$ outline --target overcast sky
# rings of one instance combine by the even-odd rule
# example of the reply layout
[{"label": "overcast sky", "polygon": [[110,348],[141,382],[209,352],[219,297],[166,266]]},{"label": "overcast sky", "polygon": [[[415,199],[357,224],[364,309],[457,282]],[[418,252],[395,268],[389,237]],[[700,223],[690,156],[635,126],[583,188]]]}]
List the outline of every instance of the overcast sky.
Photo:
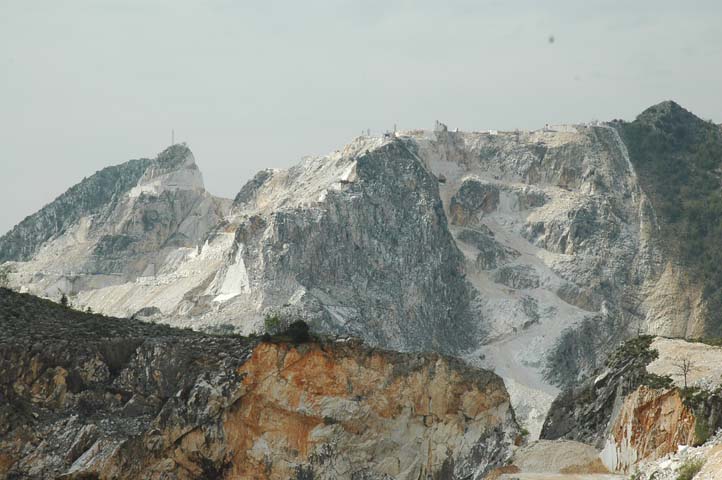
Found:
[{"label": "overcast sky", "polygon": [[171,130],[193,150],[210,192],[231,198],[258,169],[289,166],[308,154],[322,154],[346,144],[363,129],[430,128],[436,119],[461,129],[537,128],[549,123],[632,118],[647,106],[671,98],[704,118],[722,122],[722,1],[706,1],[550,1],[385,1],[153,0],[0,0],[0,144],[1,148],[0,233],[100,168],[134,158],[154,156],[169,144]]}]

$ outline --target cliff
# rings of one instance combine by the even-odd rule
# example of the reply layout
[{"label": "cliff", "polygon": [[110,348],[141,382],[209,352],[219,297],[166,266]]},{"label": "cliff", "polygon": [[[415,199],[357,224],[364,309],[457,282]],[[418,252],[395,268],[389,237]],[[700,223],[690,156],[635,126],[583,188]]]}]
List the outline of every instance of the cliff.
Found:
[{"label": "cliff", "polygon": [[658,357],[658,352],[650,347],[655,338],[648,336],[643,336],[625,342],[611,354],[605,366],[577,386],[566,389],[554,400],[548,413],[541,432],[541,438],[550,440],[559,439],[575,440],[593,445],[600,449],[604,446],[613,421],[624,398],[643,385],[655,387],[669,387],[672,380],[646,372],[647,365]]},{"label": "cliff", "polygon": [[[591,444],[601,451],[602,462],[612,471],[633,472],[640,463],[653,461],[677,452],[680,446],[700,446],[722,426],[722,385],[719,366],[722,359],[722,348],[696,342],[647,336],[643,336],[626,342],[613,352],[606,366],[578,387],[566,390],[555,399],[542,429],[541,438],[575,440]],[[690,361],[691,368],[686,376],[679,366],[684,358]]]},{"label": "cliff", "polygon": [[34,297],[0,289],[0,412],[0,478],[189,478],[350,479],[483,478],[490,470],[506,463],[519,433],[503,382],[495,375],[435,354],[402,354],[372,348],[350,339],[318,339],[295,344],[292,338],[274,337],[268,341],[236,336],[215,336],[134,321],[81,313]]},{"label": "cliff", "polygon": [[722,330],[722,250],[718,241],[722,216],[719,186],[722,179],[722,130],[710,121],[704,121],[674,102],[666,101],[648,108],[632,122],[616,122],[615,127],[620,131],[639,176],[640,185],[649,197],[654,207],[659,226],[658,238],[666,257],[673,261],[687,293],[664,288],[658,295],[671,295],[676,301],[651,305],[648,315],[652,321],[648,333],[668,336],[685,337],[719,336]]},{"label": "cliff", "polygon": [[604,464],[612,471],[628,472],[637,463],[643,460],[654,460],[676,452],[679,445],[695,445],[695,416],[692,410],[686,406],[681,393],[678,389],[664,390],[649,389],[643,385],[626,397],[612,424],[606,443],[601,455]]},{"label": "cliff", "polygon": [[[433,350],[464,357],[469,363],[494,370],[504,377],[521,422],[536,436],[553,399],[562,389],[591,374],[619,342],[637,333],[695,336],[716,327],[708,304],[715,297],[715,235],[704,226],[716,224],[718,201],[690,196],[696,191],[713,194],[716,159],[722,154],[722,145],[704,121],[667,102],[651,109],[633,122],[589,124],[510,132],[452,132],[441,124],[434,130],[407,130],[379,136],[362,136],[329,155],[310,157],[287,170],[264,170],[241,188],[232,203],[207,194],[189,150],[176,145],[160,157],[137,166],[135,174],[119,177],[112,202],[74,186],[73,204],[91,205],[63,217],[62,228],[45,227],[67,201],[54,202],[17,231],[44,232],[40,235],[10,233],[0,241],[12,286],[55,299],[65,291],[76,305],[110,315],[148,317],[181,327],[248,334],[265,330],[264,318],[278,318],[283,325],[302,319],[327,334],[362,336],[369,344],[405,351]],[[685,165],[686,175],[673,177],[675,201],[670,204],[655,162]],[[694,219],[697,233],[685,239],[685,249],[674,247],[684,224]],[[654,158],[646,154],[650,145],[663,145]]]},{"label": "cliff", "polygon": [[[10,260],[16,285],[35,294],[59,299],[61,292],[74,297],[78,292],[125,284],[127,281],[154,275],[177,255],[178,250],[195,247],[204,240],[221,219],[230,202],[215,198],[204,190],[202,177],[191,152],[185,145],[173,145],[153,159],[132,160],[119,166],[106,168],[79,183],[35,214],[28,217],[0,240],[0,260]],[[95,310],[103,310],[102,305],[94,305]]]}]

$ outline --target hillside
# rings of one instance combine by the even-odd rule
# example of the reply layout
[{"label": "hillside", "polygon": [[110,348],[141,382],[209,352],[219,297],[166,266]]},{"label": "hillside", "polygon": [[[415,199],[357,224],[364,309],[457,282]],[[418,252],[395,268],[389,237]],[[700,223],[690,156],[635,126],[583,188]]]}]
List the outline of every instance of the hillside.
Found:
[{"label": "hillside", "polygon": [[520,434],[502,380],[491,372],[473,369],[456,360],[434,354],[403,354],[370,348],[356,340],[312,339],[300,343],[281,335],[268,339],[208,335],[164,326],[83,313],[28,295],[0,288],[0,470],[0,478],[168,478],[351,479],[482,478],[489,471],[504,464]]},{"label": "hillside", "polygon": [[621,122],[617,124],[630,153],[630,157],[639,175],[640,183],[652,200],[661,229],[664,247],[680,264],[689,269],[689,277],[701,286],[706,307],[706,317],[702,325],[691,324],[678,333],[682,335],[691,333],[720,336],[722,332],[722,246],[719,241],[722,231],[722,129],[713,123],[702,120],[673,102],[664,102],[646,110],[631,123]]},{"label": "hillside", "polygon": [[[719,366],[722,362],[722,348],[702,342],[647,336],[639,336],[624,343],[613,352],[606,364],[583,382],[566,390],[555,399],[542,430],[541,437],[548,440],[564,439],[584,442],[601,450],[600,457],[610,471],[630,473],[636,470],[647,471],[649,475],[655,470],[670,470],[670,462],[656,462],[679,452],[679,457],[688,457],[683,451],[688,447],[698,447],[708,442],[707,447],[698,451],[706,456],[719,450],[720,437],[714,435],[722,426],[722,418],[719,413],[722,400],[722,383]],[[682,370],[683,359],[690,363],[688,371]],[[683,465],[677,463],[672,471]]]},{"label": "hillside", "polygon": [[[52,231],[29,258],[13,256],[5,265],[11,286],[56,300],[64,292],[81,308],[121,317],[138,317],[203,331],[233,331],[247,335],[264,331],[269,319],[281,326],[303,319],[319,332],[362,337],[371,345],[403,351],[435,351],[459,356],[472,365],[496,370],[505,380],[520,421],[537,437],[550,404],[559,391],[596,370],[620,341],[644,332],[670,336],[699,336],[716,328],[712,309],[715,284],[714,235],[685,233],[715,195],[704,158],[718,158],[719,146],[711,125],[668,103],[650,109],[632,123],[562,125],[531,131],[459,132],[440,124],[433,130],[407,130],[376,136],[361,136],[328,155],[307,158],[287,170],[264,170],[242,186],[232,202],[206,193],[192,153],[186,146],[173,146],[150,163],[132,188],[120,181],[118,194],[110,204],[101,198],[92,209],[69,216],[64,229]],[[672,199],[660,189],[667,187],[654,162],[689,163],[689,175],[672,181],[676,192],[703,191],[688,179],[697,178],[709,188],[707,200]],[[684,235],[702,238],[700,260],[694,256]],[[673,153],[665,157],[643,153],[666,142]],[[669,209],[680,203],[685,222],[675,223]],[[61,208],[59,199],[42,211]],[[697,230],[710,222],[699,220]],[[42,231],[43,220],[33,222]]]}]

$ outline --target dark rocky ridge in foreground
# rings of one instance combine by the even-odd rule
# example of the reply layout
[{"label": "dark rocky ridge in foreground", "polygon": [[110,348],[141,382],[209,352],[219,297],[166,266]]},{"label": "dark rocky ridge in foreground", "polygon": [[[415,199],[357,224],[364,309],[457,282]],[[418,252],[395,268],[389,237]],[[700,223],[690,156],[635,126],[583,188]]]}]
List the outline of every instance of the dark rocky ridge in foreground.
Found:
[{"label": "dark rocky ridge in foreground", "polygon": [[479,478],[508,459],[519,432],[501,379],[489,371],[471,369],[458,361],[433,354],[402,354],[370,348],[353,339],[319,339],[296,345],[290,338],[276,337],[271,341],[234,336],[215,336],[135,321],[82,313],[32,296],[0,288],[0,474],[0,478],[291,478],[304,479],[357,478],[374,479],[431,477],[440,479]]}]

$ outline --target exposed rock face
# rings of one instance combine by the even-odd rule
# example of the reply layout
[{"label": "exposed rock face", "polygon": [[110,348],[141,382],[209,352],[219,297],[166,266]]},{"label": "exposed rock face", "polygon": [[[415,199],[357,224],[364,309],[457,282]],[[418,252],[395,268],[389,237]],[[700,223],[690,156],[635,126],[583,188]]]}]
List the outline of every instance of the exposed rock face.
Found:
[{"label": "exposed rock face", "polygon": [[479,251],[475,264],[480,270],[491,270],[503,265],[512,261],[521,254],[510,247],[506,247],[494,240],[494,234],[489,228],[482,228],[478,230],[465,229],[458,233],[457,239],[475,248]]},{"label": "exposed rock face", "polygon": [[[680,478],[693,478],[697,480],[718,480],[722,472],[722,434],[718,434],[704,445],[699,447],[682,447],[676,452],[661,459],[642,462],[634,468],[634,478],[641,480],[676,480]],[[695,471],[699,471],[696,475],[692,476]]]},{"label": "exposed rock face", "polygon": [[[183,145],[173,145],[153,160],[136,160],[100,171],[74,187],[37,213],[26,219],[0,240],[0,257],[9,260],[33,260],[14,264],[15,283],[34,293],[58,298],[61,292],[71,295],[154,276],[172,263],[179,250],[197,248],[220,221],[229,203],[213,197],[204,190],[201,175],[188,148]],[[91,306],[95,311],[105,310],[100,302]]]},{"label": "exposed rock face", "polygon": [[562,438],[587,443],[601,449],[604,445],[619,407],[626,396],[642,385],[663,386],[671,384],[671,380],[666,381],[661,377],[649,374],[646,370],[646,366],[657,357],[659,353],[649,348],[655,338],[646,336],[628,341],[613,353],[604,368],[578,386],[570,388],[561,393],[553,402],[541,432],[541,438],[553,440]]},{"label": "exposed rock face", "polygon": [[493,368],[505,378],[519,415],[535,437],[557,389],[592,372],[619,341],[639,331],[665,335],[703,331],[708,312],[700,283],[693,281],[674,249],[665,248],[663,223],[636,173],[637,149],[631,157],[618,132],[631,139],[628,129],[618,124],[582,125],[528,132],[453,132],[440,127],[432,131],[407,131],[381,137],[360,137],[341,150],[323,157],[309,158],[287,170],[265,170],[241,188],[231,207],[205,193],[189,151],[170,150],[167,156],[179,159],[147,161],[119,179],[115,196],[86,196],[84,182],[65,194],[91,205],[64,215],[58,227],[46,227],[67,202],[63,196],[0,240],[1,258],[15,260],[11,283],[54,298],[64,290],[75,304],[119,317],[154,311],[152,318],[201,329],[232,329],[244,333],[264,330],[264,316],[277,315],[284,323],[303,318],[322,332],[360,335],[373,344],[404,350],[434,350],[460,355],[473,364]]},{"label": "exposed rock face", "polygon": [[242,367],[244,398],[226,417],[224,429],[237,447],[230,476],[237,478],[262,477],[271,464],[272,477],[290,478],[305,471],[314,478],[400,478],[480,478],[508,458],[515,432],[507,395],[500,379],[489,373],[482,374],[435,355],[421,356],[372,351],[352,345],[293,347],[283,344],[262,344],[254,350],[253,357]]},{"label": "exposed rock face", "polygon": [[[667,256],[676,260],[673,264],[684,266],[670,272],[670,278],[678,277],[681,289],[667,287],[660,294],[676,293],[677,309],[671,301],[653,317],[652,326],[661,321],[663,327],[676,329],[677,334],[691,337],[718,336],[722,335],[722,249],[718,240],[722,232],[722,209],[719,205],[719,186],[722,179],[722,132],[717,125],[699,118],[674,102],[666,101],[647,109],[632,122],[616,122],[638,172],[640,183],[654,205],[660,228],[658,235]],[[664,335],[673,335],[662,330],[655,332]],[[684,316],[685,311],[693,315]]]},{"label": "exposed rock face", "polygon": [[232,216],[237,226],[232,254],[242,275],[242,281],[237,283],[232,267],[218,273],[206,294],[211,293],[215,302],[225,302],[224,309],[246,311],[245,328],[260,328],[259,314],[270,309],[290,319],[300,315],[325,331],[359,334],[374,343],[405,350],[431,349],[459,353],[476,344],[480,324],[472,316],[473,290],[465,279],[463,258],[449,233],[435,178],[401,142],[367,139],[354,142],[343,151],[326,158],[312,159],[285,172],[262,173],[235,199]]},{"label": "exposed rock face", "polygon": [[606,352],[646,321],[646,306],[640,307],[639,298],[645,298],[658,282],[665,260],[657,245],[655,212],[638,184],[632,163],[616,131],[608,126],[579,126],[554,131],[516,132],[493,134],[452,132],[414,133],[403,139],[436,174],[447,179],[439,186],[456,243],[465,256],[467,277],[478,293],[477,305],[485,338],[477,351],[466,358],[482,357],[482,365],[492,366],[505,378],[517,411],[536,437],[546,411],[558,390],[549,384],[565,385],[591,372],[605,358]]},{"label": "exposed rock face", "polygon": [[116,202],[135,185],[148,167],[150,160],[142,159],[130,161],[122,165],[107,167],[76,185],[38,212],[28,217],[0,239],[0,261],[14,260],[21,261],[30,260],[44,243],[56,236],[64,233],[84,216],[95,214],[108,205]]},{"label": "exposed rock face", "polygon": [[695,417],[692,411],[685,405],[678,389],[664,390],[652,389],[642,386],[626,397],[615,419],[601,456],[605,465],[612,471],[628,472],[637,462],[644,460],[654,460],[677,451],[679,445],[691,445],[695,443],[694,433]]},{"label": "exposed rock face", "polygon": [[[217,201],[198,189],[195,169],[181,162],[172,169],[151,168],[121,203],[121,214],[103,225],[114,234],[94,234],[92,248],[85,248],[87,258],[80,258],[78,235],[61,237],[45,247],[52,259],[45,262],[42,253],[32,262],[19,264],[13,280],[40,294],[67,290],[54,277],[52,282],[34,273],[51,263],[56,272],[71,270],[71,261],[92,266],[91,272],[122,272],[118,280],[94,276],[61,276],[77,293],[76,303],[106,313],[129,316],[147,308],[157,308],[166,318],[185,325],[207,327],[230,323],[245,333],[263,330],[263,316],[270,311],[279,313],[286,319],[304,318],[317,329],[361,335],[373,343],[404,350],[433,350],[460,353],[477,344],[481,327],[472,312],[475,292],[465,279],[463,258],[447,228],[436,179],[402,143],[365,139],[350,145],[346,151],[327,158],[311,159],[287,171],[263,171],[237,195],[230,215],[221,221]],[[72,251],[60,265],[55,253],[67,244]],[[177,185],[167,199],[167,184]],[[84,229],[83,220],[75,228]]]},{"label": "exposed rock face", "polygon": [[0,478],[134,478],[181,479],[204,478],[351,479],[484,478],[487,472],[506,463],[519,433],[502,380],[491,372],[469,368],[460,362],[434,354],[401,354],[366,347],[357,341],[316,341],[296,345],[280,340],[265,343],[241,337],[216,337],[170,327],[84,314],[36,298],[0,289],[0,419]]},{"label": "exposed rock face", "polygon": [[[606,368],[580,386],[565,391],[554,402],[542,430],[542,437],[548,439],[573,439],[590,444],[602,450],[601,459],[611,471],[630,472],[641,462],[648,462],[677,452],[679,445],[701,445],[722,425],[722,383],[719,377],[719,362],[722,357],[722,348],[682,340],[648,337],[640,337],[627,342],[614,352]],[[688,389],[683,388],[684,381],[677,364],[683,357],[692,359],[692,372],[688,376]]]}]

